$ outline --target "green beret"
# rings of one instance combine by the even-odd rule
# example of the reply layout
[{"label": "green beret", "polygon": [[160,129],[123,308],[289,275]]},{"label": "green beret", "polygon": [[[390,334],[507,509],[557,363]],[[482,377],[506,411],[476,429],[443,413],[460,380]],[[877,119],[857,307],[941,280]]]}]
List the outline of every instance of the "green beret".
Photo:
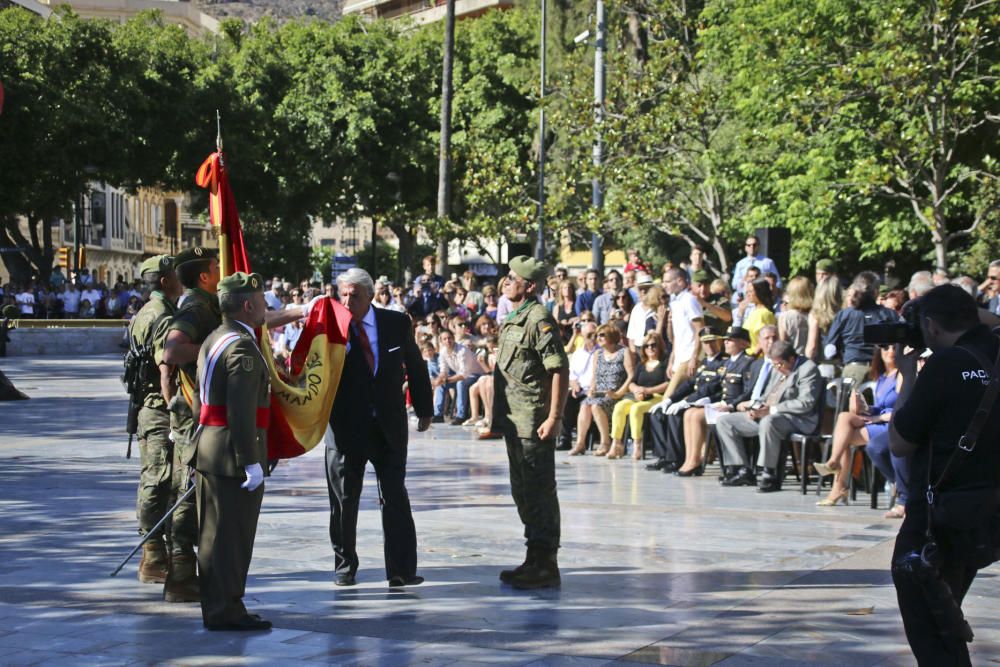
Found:
[{"label": "green beret", "polygon": [[691,277],[691,281],[695,283],[707,283],[712,281],[708,273],[704,270],[697,270],[692,273]]},{"label": "green beret", "polygon": [[228,293],[249,293],[258,292],[263,293],[264,289],[264,281],[261,275],[257,273],[250,273],[236,272],[221,279],[218,284],[217,292],[219,296]]},{"label": "green beret", "polygon": [[524,255],[520,255],[511,259],[509,263],[510,269],[515,273],[525,279],[537,282],[541,282],[547,276],[548,270],[544,263]]},{"label": "green beret", "polygon": [[144,275],[148,273],[170,274],[173,270],[174,262],[174,257],[167,255],[158,255],[145,260],[140,267],[140,276]]},{"label": "green beret", "polygon": [[189,262],[206,260],[207,259],[212,259],[217,257],[217,250],[213,248],[201,247],[192,247],[184,250],[177,254],[174,260],[174,268],[176,269]]},{"label": "green beret", "polygon": [[819,271],[827,273],[836,273],[836,264],[832,259],[824,258],[817,261],[815,267],[816,271]]}]

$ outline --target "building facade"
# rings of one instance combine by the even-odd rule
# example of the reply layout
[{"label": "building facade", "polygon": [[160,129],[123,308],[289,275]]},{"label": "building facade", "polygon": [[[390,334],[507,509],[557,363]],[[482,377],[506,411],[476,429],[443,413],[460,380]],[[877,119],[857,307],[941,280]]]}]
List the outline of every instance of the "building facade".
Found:
[{"label": "building facade", "polygon": [[[436,22],[445,18],[446,0],[344,0],[343,14],[358,14],[372,18],[384,18],[389,19],[408,18],[419,24]],[[456,0],[455,9],[457,18],[473,18],[493,9],[513,8],[514,0]]]},{"label": "building facade", "polygon": [[40,4],[52,9],[62,5],[68,5],[75,13],[84,18],[109,20],[114,22],[123,23],[140,12],[150,10],[157,10],[161,12],[165,22],[182,26],[193,36],[210,32],[217,32],[219,28],[219,21],[213,17],[200,11],[196,6],[186,0],[34,0],[35,4]]}]

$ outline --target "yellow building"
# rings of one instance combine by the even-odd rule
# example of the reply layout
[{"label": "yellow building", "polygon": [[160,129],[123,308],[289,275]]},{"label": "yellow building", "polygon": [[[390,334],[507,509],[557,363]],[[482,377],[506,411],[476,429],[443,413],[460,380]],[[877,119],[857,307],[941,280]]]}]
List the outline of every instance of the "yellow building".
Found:
[{"label": "yellow building", "polygon": [[[418,23],[429,23],[444,19],[446,11],[446,0],[344,0],[343,14],[359,14],[372,18],[384,18],[391,19],[407,17]],[[515,0],[456,0],[456,18],[473,18],[492,9],[513,7]]]}]

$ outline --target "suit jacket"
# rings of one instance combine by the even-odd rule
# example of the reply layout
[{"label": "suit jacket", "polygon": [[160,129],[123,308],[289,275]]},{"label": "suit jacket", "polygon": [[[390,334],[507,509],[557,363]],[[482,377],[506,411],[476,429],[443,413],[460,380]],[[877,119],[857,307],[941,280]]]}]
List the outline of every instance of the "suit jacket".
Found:
[{"label": "suit jacket", "polygon": [[[764,365],[764,357],[753,359],[749,367],[749,371],[750,375],[749,380],[744,383],[742,390],[737,396],[728,401],[734,407],[740,403],[750,400],[753,391]],[[766,384],[765,386],[765,396],[766,394]]]},{"label": "suit jacket", "polygon": [[206,360],[216,342],[225,335],[235,333],[240,338],[224,349],[216,362],[207,387],[207,406],[219,408],[216,419],[208,419],[209,424],[221,418],[225,425],[203,425],[195,444],[196,450],[194,465],[198,471],[218,476],[244,478],[246,466],[258,463],[266,470],[267,450],[266,440],[267,432],[257,417],[259,409],[267,410],[269,406],[269,372],[261,352],[249,331],[238,323],[226,317],[221,325],[206,338],[200,350],[198,362],[198,386],[202,384],[208,371]]},{"label": "suit jacket", "polygon": [[405,448],[408,438],[408,425],[403,384],[407,381],[416,416],[430,418],[432,414],[432,394],[427,367],[416,344],[410,319],[404,314],[384,309],[374,309],[378,340],[378,362],[375,377],[371,373],[353,327],[349,328],[351,348],[346,357],[340,383],[331,413],[330,423],[338,449],[342,452],[363,452],[373,419],[391,447]]},{"label": "suit jacket", "polygon": [[815,429],[818,423],[819,415],[818,407],[824,391],[824,381],[815,363],[803,357],[799,357],[795,368],[787,379],[777,402],[773,407],[779,414],[797,419],[799,429],[806,431],[811,431]]},{"label": "suit jacket", "polygon": [[416,319],[423,319],[428,315],[439,310],[448,310],[449,305],[446,299],[439,294],[434,293],[429,297],[427,305],[425,306],[422,294],[416,296],[408,308],[408,312]]}]

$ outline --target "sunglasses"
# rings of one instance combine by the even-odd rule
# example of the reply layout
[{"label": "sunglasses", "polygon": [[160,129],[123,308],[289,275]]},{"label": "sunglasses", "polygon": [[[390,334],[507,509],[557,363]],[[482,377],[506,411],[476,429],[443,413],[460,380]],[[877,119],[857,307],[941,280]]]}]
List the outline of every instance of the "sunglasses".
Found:
[{"label": "sunglasses", "polygon": [[654,343],[648,343],[643,345],[644,350],[645,349],[657,349],[658,345]]},{"label": "sunglasses", "polygon": [[598,339],[602,339],[606,338],[606,335],[602,333],[603,334],[598,334],[597,337]]}]

